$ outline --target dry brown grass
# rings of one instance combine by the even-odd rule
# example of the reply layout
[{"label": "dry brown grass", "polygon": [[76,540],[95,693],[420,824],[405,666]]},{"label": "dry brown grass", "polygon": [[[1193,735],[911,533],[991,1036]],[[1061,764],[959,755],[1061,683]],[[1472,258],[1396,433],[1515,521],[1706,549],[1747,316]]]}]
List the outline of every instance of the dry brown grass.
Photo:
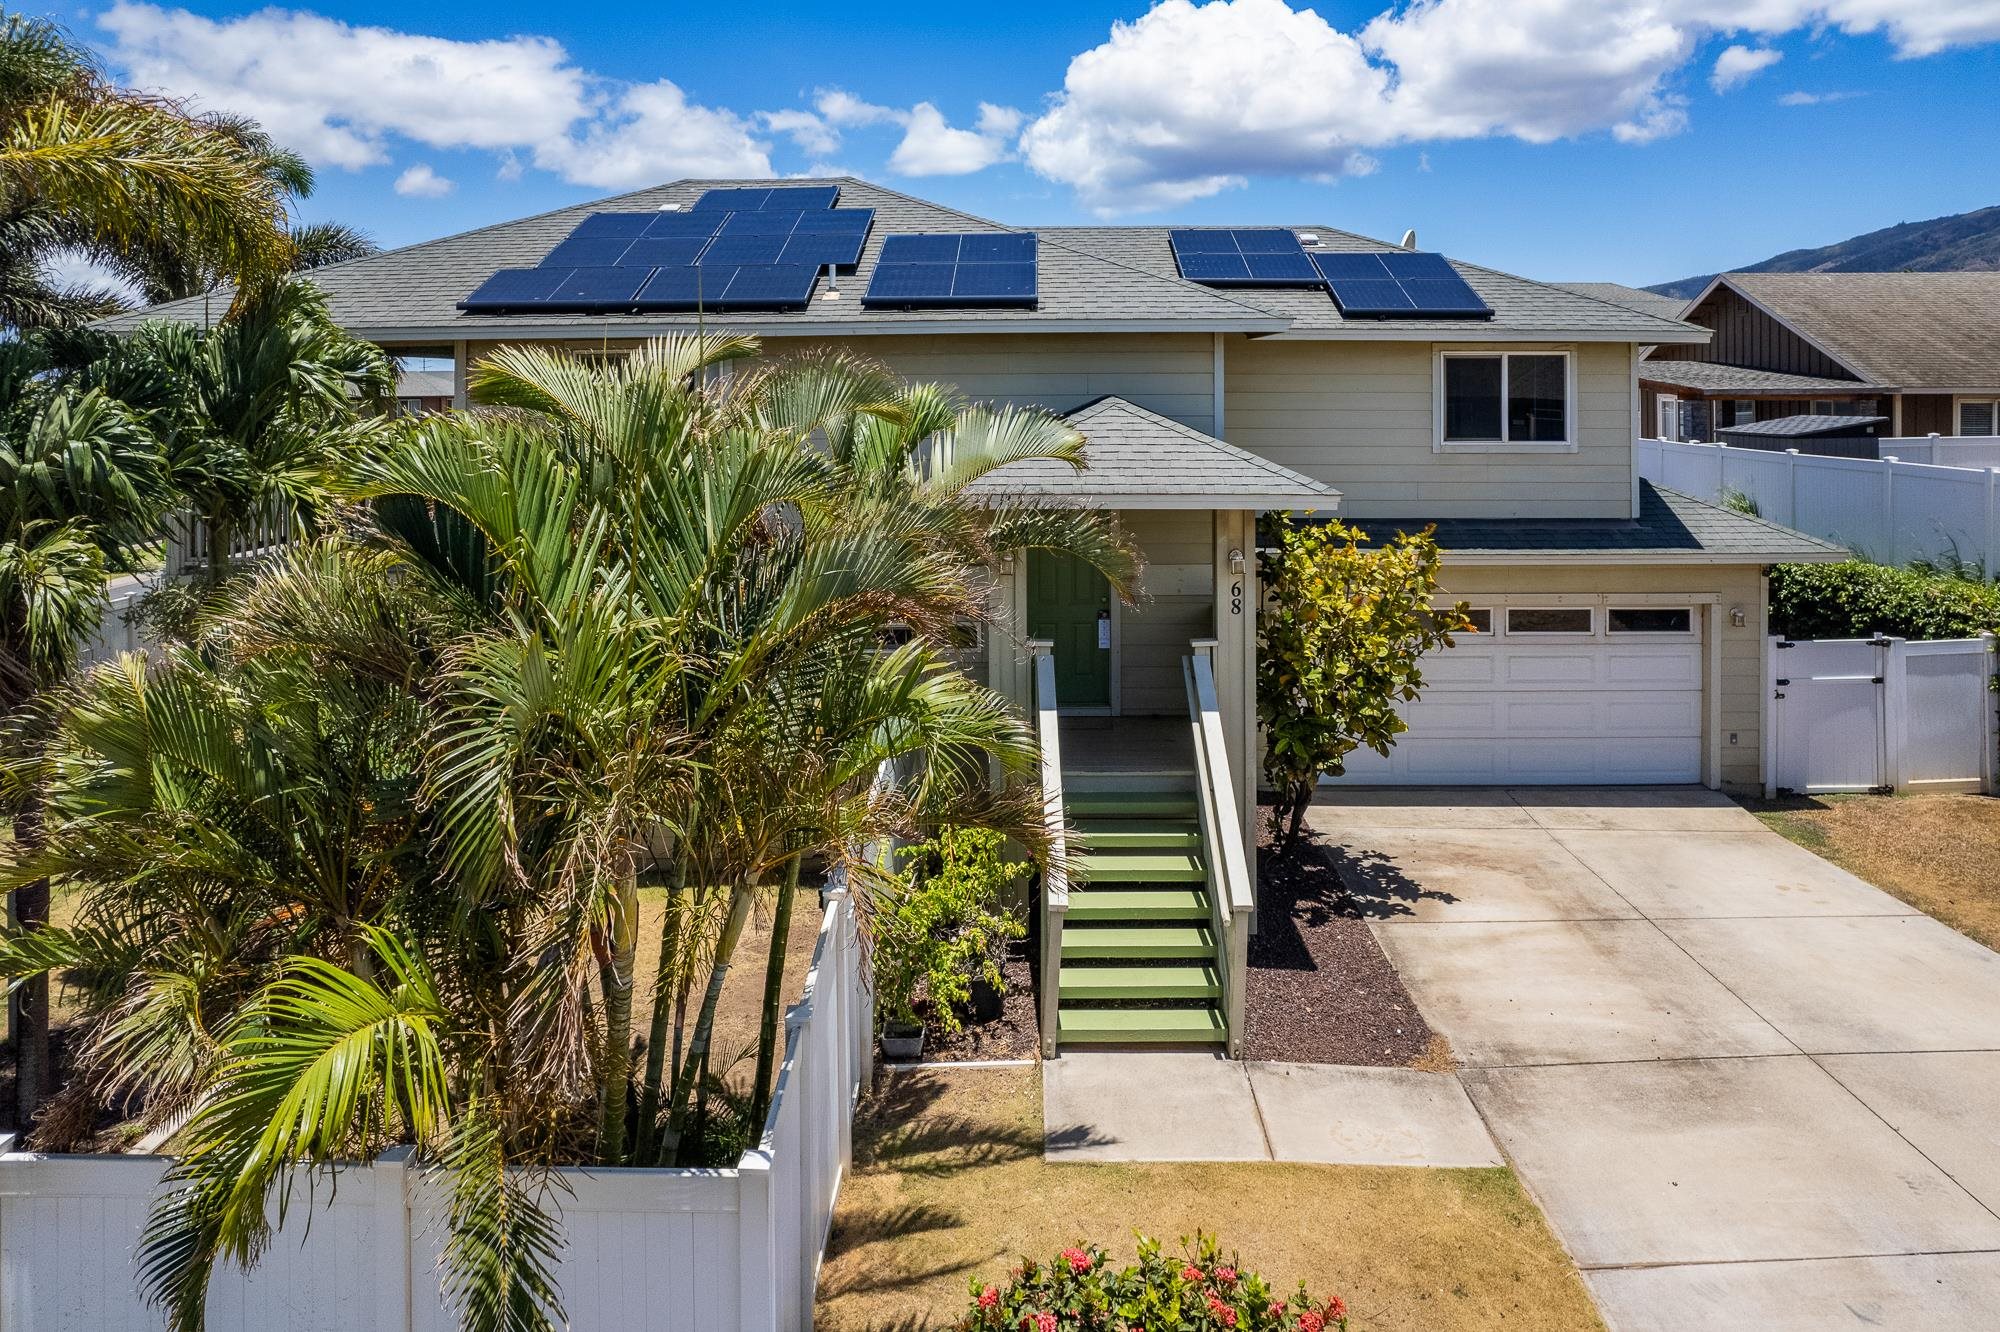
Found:
[{"label": "dry brown grass", "polygon": [[1357,1332],[1445,1332],[1502,1327],[1530,1332],[1602,1328],[1579,1278],[1511,1171],[1402,1169],[1269,1164],[1050,1165],[1043,1160],[1040,1069],[1023,1068],[896,1074],[869,1100],[856,1124],[856,1164],[843,1189],[821,1281],[816,1326],[829,1332],[904,1332],[947,1325],[965,1310],[969,1278],[1000,1278],[1021,1253],[1045,1256],[1081,1238],[1104,1243],[1119,1262],[1131,1260],[1135,1228],[1172,1242],[1201,1228],[1213,1231],[1251,1267],[1287,1289],[1303,1279],[1317,1295],[1339,1293],[1350,1303]]},{"label": "dry brown grass", "polygon": [[1752,811],[1772,829],[1989,947],[2000,949],[2000,799],[1971,795],[1891,796],[1858,795],[1797,798],[1770,802],[1748,802]]}]

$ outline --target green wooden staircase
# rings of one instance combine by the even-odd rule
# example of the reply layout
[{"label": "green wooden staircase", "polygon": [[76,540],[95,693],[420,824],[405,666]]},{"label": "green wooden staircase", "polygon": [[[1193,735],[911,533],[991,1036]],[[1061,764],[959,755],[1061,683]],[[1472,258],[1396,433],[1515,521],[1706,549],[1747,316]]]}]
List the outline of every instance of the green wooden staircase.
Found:
[{"label": "green wooden staircase", "polygon": [[1221,1045],[1226,1041],[1219,956],[1193,777],[1107,775],[1095,783],[1068,786],[1066,801],[1076,866],[1060,943],[1057,1041],[1060,1046],[1137,1044],[1195,1046]]}]

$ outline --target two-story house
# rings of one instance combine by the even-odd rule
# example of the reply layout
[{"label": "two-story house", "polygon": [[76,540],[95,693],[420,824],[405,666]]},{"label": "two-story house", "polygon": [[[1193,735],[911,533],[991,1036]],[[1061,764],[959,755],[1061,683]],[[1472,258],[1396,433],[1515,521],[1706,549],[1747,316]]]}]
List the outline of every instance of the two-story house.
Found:
[{"label": "two-story house", "polygon": [[[1030,554],[995,571],[1002,625],[978,655],[986,677],[1027,708],[1053,700],[1062,721],[1063,774],[1093,887],[1073,893],[1061,951],[1062,1039],[1223,1039],[1237,958],[1176,973],[1166,962],[1214,953],[1234,931],[1220,903],[1218,838],[1240,844],[1254,816],[1257,744],[1254,701],[1257,513],[1275,510],[1337,516],[1379,535],[1437,524],[1449,596],[1470,602],[1476,630],[1428,665],[1428,686],[1390,758],[1359,754],[1343,780],[1370,784],[1681,783],[1760,788],[1766,566],[1838,555],[1827,543],[1650,486],[1634,470],[1640,347],[1703,342],[1709,332],[1593,296],[1317,225],[1181,228],[1159,226],[1011,227],[849,178],[825,181],[680,181],[314,271],[341,323],[399,355],[452,358],[461,406],[467,369],[498,344],[528,341],[611,355],[645,337],[700,326],[758,333],[774,356],[837,343],[974,398],[1036,404],[1069,417],[1090,442],[1087,470],[1016,464],[981,485],[1116,511],[1147,561],[1141,596],[1121,605],[1095,573]],[[1209,758],[1227,771],[1235,817],[1195,823],[1180,778]],[[1218,1000],[1197,1030],[1174,1018],[1115,1017],[1164,983],[1170,1013]],[[199,317],[200,302],[146,312]]]}]

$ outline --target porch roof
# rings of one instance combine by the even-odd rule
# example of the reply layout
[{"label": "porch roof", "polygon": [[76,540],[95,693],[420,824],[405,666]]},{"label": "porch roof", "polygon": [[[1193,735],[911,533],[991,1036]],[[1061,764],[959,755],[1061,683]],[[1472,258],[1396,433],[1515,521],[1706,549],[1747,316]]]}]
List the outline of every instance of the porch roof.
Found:
[{"label": "porch roof", "polygon": [[1080,471],[1060,462],[1024,461],[1001,467],[972,483],[966,493],[985,500],[1030,499],[1092,508],[1125,509],[1273,510],[1334,510],[1340,493],[1325,484],[1115,396],[1105,396],[1063,415],[1086,439],[1086,467]]}]

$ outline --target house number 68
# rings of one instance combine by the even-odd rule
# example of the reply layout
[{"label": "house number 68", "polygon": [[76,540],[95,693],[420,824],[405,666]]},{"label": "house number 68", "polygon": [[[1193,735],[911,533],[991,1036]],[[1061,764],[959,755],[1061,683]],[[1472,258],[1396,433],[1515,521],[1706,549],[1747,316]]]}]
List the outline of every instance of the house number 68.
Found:
[{"label": "house number 68", "polygon": [[1230,595],[1231,599],[1231,615],[1241,615],[1243,610],[1243,584],[1239,581],[1232,583]]}]

